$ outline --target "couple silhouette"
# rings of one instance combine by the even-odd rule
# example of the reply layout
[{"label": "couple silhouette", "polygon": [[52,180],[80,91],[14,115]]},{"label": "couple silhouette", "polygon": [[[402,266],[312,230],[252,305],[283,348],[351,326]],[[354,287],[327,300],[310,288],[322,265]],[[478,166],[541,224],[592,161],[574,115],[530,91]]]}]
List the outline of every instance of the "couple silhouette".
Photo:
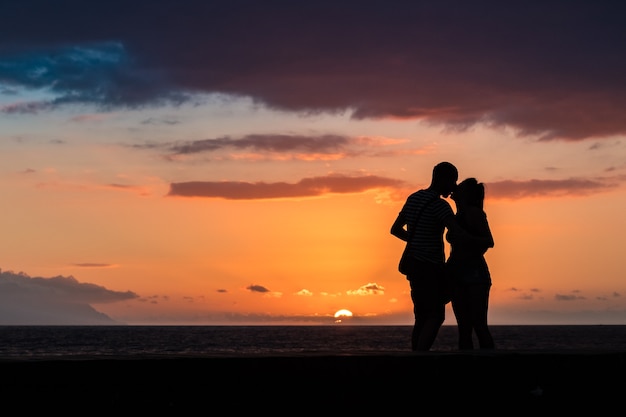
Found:
[{"label": "couple silhouette", "polygon": [[[487,316],[490,290],[492,283],[487,263],[484,257],[485,252],[495,245],[483,206],[485,194],[484,184],[471,177],[458,184],[458,169],[450,162],[441,162],[433,168],[430,186],[409,195],[391,228],[391,234],[406,242],[405,257],[407,261],[403,272],[409,282],[415,322],[412,332],[411,345],[413,351],[426,351],[430,350],[445,319],[445,305],[451,302],[458,329],[458,347],[462,350],[474,349],[473,336],[475,332],[481,349],[494,349],[494,341],[488,326]],[[450,255],[446,261],[444,245],[444,231],[446,240],[450,243]],[[446,197],[451,197],[457,208],[456,215],[448,202]]]}]

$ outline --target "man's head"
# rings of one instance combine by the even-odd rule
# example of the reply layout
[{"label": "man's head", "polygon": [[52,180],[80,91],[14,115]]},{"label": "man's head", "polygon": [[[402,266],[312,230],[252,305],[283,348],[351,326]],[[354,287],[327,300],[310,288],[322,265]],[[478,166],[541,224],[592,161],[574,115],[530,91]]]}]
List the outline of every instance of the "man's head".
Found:
[{"label": "man's head", "polygon": [[433,168],[431,187],[444,197],[448,197],[456,187],[456,183],[458,179],[458,170],[454,165],[448,162],[441,162]]}]

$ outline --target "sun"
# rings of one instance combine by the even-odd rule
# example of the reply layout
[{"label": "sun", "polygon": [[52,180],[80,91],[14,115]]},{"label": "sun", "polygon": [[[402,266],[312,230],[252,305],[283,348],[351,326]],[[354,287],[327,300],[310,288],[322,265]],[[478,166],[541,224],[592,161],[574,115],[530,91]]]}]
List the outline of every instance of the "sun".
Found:
[{"label": "sun", "polygon": [[335,318],[348,317],[352,317],[353,315],[354,314],[350,311],[346,309],[340,309],[342,310],[338,310],[334,315]]}]

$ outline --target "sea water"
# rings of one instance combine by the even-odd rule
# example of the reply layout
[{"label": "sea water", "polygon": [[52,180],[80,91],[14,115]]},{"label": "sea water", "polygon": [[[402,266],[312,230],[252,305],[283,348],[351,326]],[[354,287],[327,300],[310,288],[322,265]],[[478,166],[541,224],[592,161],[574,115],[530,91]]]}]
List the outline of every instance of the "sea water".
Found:
[{"label": "sea water", "polygon": [[[410,347],[411,326],[352,326],[348,325],[318,326],[117,326],[0,326],[0,358],[11,359],[31,359],[51,357],[82,357],[105,356],[128,357],[173,355],[171,356],[244,356],[265,355],[380,354],[408,352]],[[544,326],[526,325],[515,326],[498,325],[490,327],[498,350],[517,350],[544,351],[549,350],[626,351],[626,325],[548,325]],[[443,326],[431,350],[442,352],[453,352],[457,350],[457,331],[455,326]]]}]

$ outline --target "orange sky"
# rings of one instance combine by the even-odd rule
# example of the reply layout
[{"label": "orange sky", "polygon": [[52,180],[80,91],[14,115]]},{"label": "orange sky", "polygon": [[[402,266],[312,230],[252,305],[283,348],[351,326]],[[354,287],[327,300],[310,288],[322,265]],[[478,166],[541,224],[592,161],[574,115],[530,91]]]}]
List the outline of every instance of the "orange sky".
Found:
[{"label": "orange sky", "polygon": [[[3,193],[0,248],[0,324],[29,324],[115,322],[133,324],[332,324],[340,308],[354,313],[342,322],[361,324],[412,324],[412,308],[406,280],[396,269],[403,244],[388,232],[407,195],[429,183],[433,164],[446,160],[457,165],[461,179],[471,176],[486,184],[486,210],[496,244],[486,255],[493,277],[490,314],[491,324],[626,324],[626,287],[621,259],[622,214],[626,208],[626,135],[623,44],[614,40],[625,31],[616,10],[595,10],[593,3],[572,5],[564,15],[557,4],[541,10],[523,7],[514,14],[495,3],[450,15],[437,6],[390,9],[383,4],[351,13],[321,1],[279,11],[223,5],[218,11],[201,8],[155,33],[152,28],[164,26],[161,16],[146,14],[137,25],[113,12],[123,5],[127,17],[141,12],[117,2],[89,5],[103,12],[98,21],[90,21],[91,9],[64,0],[87,25],[56,19],[34,1],[32,11],[0,9],[16,18],[0,34],[0,63],[0,186]],[[595,29],[593,38],[579,31],[581,19]],[[590,18],[606,12],[601,23]],[[313,22],[324,20],[324,32]],[[455,324],[450,311],[445,324]]]}]

